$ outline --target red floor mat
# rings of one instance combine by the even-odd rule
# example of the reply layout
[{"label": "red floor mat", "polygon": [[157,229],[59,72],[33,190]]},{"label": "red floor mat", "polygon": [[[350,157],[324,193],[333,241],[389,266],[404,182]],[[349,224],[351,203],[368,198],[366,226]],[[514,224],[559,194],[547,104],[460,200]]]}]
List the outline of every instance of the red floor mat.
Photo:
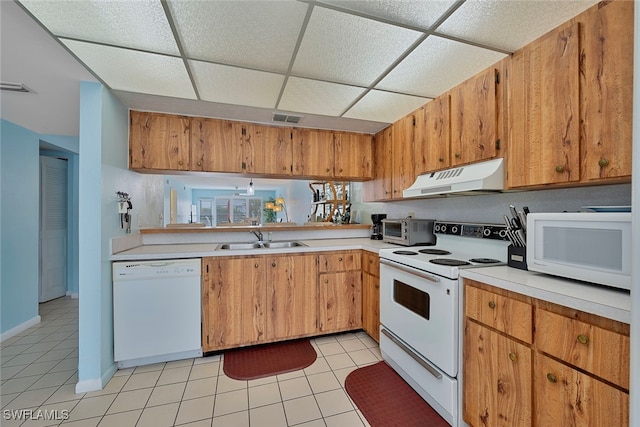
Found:
[{"label": "red floor mat", "polygon": [[266,344],[225,351],[223,358],[223,369],[226,375],[234,379],[243,380],[256,379],[298,370],[308,367],[315,361],[317,356],[316,352],[308,339],[302,339],[270,344]]},{"label": "red floor mat", "polygon": [[345,387],[349,395],[372,427],[400,426],[405,427],[449,427],[448,423],[437,413],[388,365],[384,361],[355,370],[350,373],[345,380]]}]

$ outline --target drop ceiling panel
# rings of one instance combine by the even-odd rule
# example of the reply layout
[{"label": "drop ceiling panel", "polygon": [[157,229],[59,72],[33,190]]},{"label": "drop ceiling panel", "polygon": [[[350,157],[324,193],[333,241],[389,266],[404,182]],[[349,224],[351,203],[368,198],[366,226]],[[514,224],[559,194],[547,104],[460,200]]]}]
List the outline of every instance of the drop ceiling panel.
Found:
[{"label": "drop ceiling panel", "polygon": [[251,1],[170,1],[169,6],[186,55],[192,59],[198,59],[276,72],[287,72],[308,6],[303,3],[289,0],[283,1]]},{"label": "drop ceiling panel", "polygon": [[146,0],[130,1],[20,1],[24,6],[54,34],[58,36],[78,39],[174,55],[179,55],[179,51],[164,11],[160,2]]},{"label": "drop ceiling panel", "polygon": [[345,117],[373,121],[392,123],[396,121],[430,101],[430,99],[376,90],[371,90],[343,116]]},{"label": "drop ceiling panel", "polygon": [[493,64],[504,58],[504,54],[434,36],[430,36],[381,81],[375,88],[430,97],[434,97],[439,95]]},{"label": "drop ceiling panel", "polygon": [[294,77],[290,77],[287,82],[282,98],[277,108],[281,110],[335,116],[340,115],[357,97],[363,93],[364,89],[340,84],[324,82]]},{"label": "drop ceiling panel", "polygon": [[320,7],[314,7],[292,70],[293,75],[362,86],[368,86],[386,70],[422,33],[343,13]]},{"label": "drop ceiling panel", "polygon": [[284,79],[284,75],[257,71],[222,65],[196,61],[189,61],[199,94],[201,99],[207,101],[267,108],[275,108]]},{"label": "drop ceiling panel", "polygon": [[436,30],[440,33],[475,41],[490,46],[511,51],[517,50],[597,3],[595,0],[564,1],[551,0],[535,1],[521,1],[485,0],[483,1],[467,1],[442,25]]},{"label": "drop ceiling panel", "polygon": [[326,0],[322,2],[324,3],[337,6],[354,11],[407,25],[421,28],[427,30],[457,1],[454,0],[405,0],[401,1],[395,0],[366,1],[358,0]]},{"label": "drop ceiling panel", "polygon": [[107,46],[62,39],[63,43],[83,62],[91,69],[112,89],[181,98],[195,99],[195,93],[182,59],[178,58]]}]

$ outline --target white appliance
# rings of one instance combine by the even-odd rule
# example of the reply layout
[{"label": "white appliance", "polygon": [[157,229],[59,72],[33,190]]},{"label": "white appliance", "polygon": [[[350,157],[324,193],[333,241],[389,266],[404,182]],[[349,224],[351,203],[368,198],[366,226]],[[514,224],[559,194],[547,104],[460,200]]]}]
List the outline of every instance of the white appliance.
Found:
[{"label": "white appliance", "polygon": [[451,425],[458,426],[460,422],[459,404],[461,391],[460,349],[462,336],[461,311],[461,282],[459,278],[460,269],[505,264],[507,256],[506,226],[490,224],[463,224],[437,221],[433,227],[438,240],[435,245],[384,249],[380,250],[380,320],[381,324],[380,347],[384,360],[395,370]]},{"label": "white appliance", "polygon": [[564,213],[532,213],[527,216],[527,265],[529,270],[630,290],[631,286],[631,212],[590,212]]},{"label": "white appliance", "polygon": [[471,164],[425,174],[418,176],[412,186],[403,191],[403,197],[421,197],[438,196],[450,194],[466,195],[500,191],[504,189],[504,170],[502,157],[490,160]]},{"label": "white appliance", "polygon": [[435,236],[433,232],[434,220],[430,219],[420,219],[407,218],[403,219],[382,219],[382,240],[385,242],[407,246],[420,245],[431,245],[435,243]]},{"label": "white appliance", "polygon": [[120,368],[202,356],[201,337],[201,259],[182,259],[138,262],[113,262],[114,359]]}]

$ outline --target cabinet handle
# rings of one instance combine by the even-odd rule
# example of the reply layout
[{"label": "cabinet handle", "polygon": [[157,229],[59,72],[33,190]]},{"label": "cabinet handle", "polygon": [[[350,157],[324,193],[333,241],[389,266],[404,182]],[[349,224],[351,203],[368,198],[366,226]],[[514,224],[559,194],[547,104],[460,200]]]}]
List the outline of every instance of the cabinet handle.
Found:
[{"label": "cabinet handle", "polygon": [[598,165],[602,168],[608,166],[609,162],[607,159],[603,158],[601,158],[598,163]]},{"label": "cabinet handle", "polygon": [[339,172],[343,172],[343,168],[340,168]]},{"label": "cabinet handle", "polygon": [[202,163],[200,160],[198,163],[197,161],[197,166],[201,166],[202,164]]},{"label": "cabinet handle", "polygon": [[554,383],[558,382],[557,381],[557,377],[554,374],[550,373],[549,372],[546,376],[549,382]]},{"label": "cabinet handle", "polygon": [[585,335],[581,334],[577,336],[577,341],[582,344],[586,344],[585,345],[589,343],[589,338]]},{"label": "cabinet handle", "polygon": [[442,158],[438,158],[439,163],[440,162],[444,162],[444,159]]},{"label": "cabinet handle", "polygon": [[340,256],[338,259],[339,262],[342,262],[343,260],[342,256],[341,258]]},{"label": "cabinet handle", "polygon": [[555,167],[555,171],[559,173],[563,173],[565,171],[565,167],[560,165],[559,165]]},{"label": "cabinet handle", "polygon": [[490,307],[488,308],[495,309],[496,305],[497,304],[493,301],[489,301],[488,305]]},{"label": "cabinet handle", "polygon": [[282,167],[282,170],[286,170],[287,168],[286,164],[285,166]]},{"label": "cabinet handle", "polygon": [[328,172],[330,171],[330,168],[326,168],[325,171]]},{"label": "cabinet handle", "polygon": [[456,158],[460,158],[461,157],[460,153],[455,153],[454,156]]},{"label": "cabinet handle", "polygon": [[272,263],[272,267],[276,267],[276,265],[277,265],[275,261],[273,262]]},{"label": "cabinet handle", "polygon": [[328,283],[328,279],[324,279],[324,283],[327,284]]},{"label": "cabinet handle", "polygon": [[183,161],[181,160],[179,160],[178,163],[179,165],[183,165]]},{"label": "cabinet handle", "polygon": [[253,266],[256,268],[260,267],[259,266],[259,264],[257,263]]},{"label": "cabinet handle", "polygon": [[518,361],[517,360],[517,355],[514,353],[509,353],[509,359],[514,362]]}]

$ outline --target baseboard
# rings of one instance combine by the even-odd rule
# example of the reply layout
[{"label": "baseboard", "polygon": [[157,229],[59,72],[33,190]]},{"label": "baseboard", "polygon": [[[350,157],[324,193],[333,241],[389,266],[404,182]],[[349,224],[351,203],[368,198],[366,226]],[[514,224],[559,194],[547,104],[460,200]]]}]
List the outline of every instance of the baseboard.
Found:
[{"label": "baseboard", "polygon": [[7,331],[6,331],[0,335],[0,343],[20,333],[37,324],[41,322],[41,317],[38,315],[31,319]]},{"label": "baseboard", "polygon": [[101,378],[97,379],[91,379],[79,381],[78,382],[75,387],[75,392],[76,394],[102,390],[113,376],[117,370],[116,364],[112,364],[110,368],[103,374]]},{"label": "baseboard", "polygon": [[67,291],[66,294],[67,297],[71,297],[71,299],[78,299],[79,295],[78,293],[72,293],[71,291]]}]

